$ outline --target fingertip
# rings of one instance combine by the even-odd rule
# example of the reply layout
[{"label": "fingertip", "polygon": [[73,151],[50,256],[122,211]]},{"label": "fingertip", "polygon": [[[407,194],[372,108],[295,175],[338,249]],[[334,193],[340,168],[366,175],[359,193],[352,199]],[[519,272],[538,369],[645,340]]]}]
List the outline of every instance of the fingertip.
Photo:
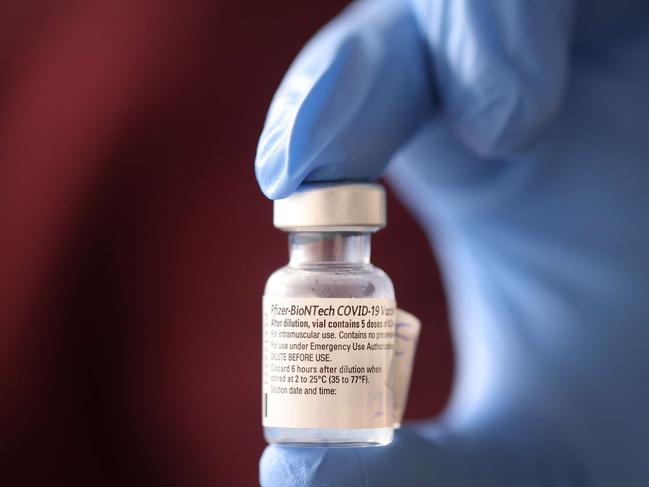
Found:
[{"label": "fingertip", "polygon": [[314,447],[302,448],[271,445],[264,452],[260,460],[260,482],[263,487],[300,487],[312,485],[325,485],[333,487],[354,487],[364,485],[364,478],[362,468],[353,449],[343,448],[324,448]]},{"label": "fingertip", "polygon": [[269,199],[274,200],[289,196],[295,189],[287,182],[285,165],[279,156],[270,153],[258,152],[255,162],[255,173],[258,184],[263,194]]}]

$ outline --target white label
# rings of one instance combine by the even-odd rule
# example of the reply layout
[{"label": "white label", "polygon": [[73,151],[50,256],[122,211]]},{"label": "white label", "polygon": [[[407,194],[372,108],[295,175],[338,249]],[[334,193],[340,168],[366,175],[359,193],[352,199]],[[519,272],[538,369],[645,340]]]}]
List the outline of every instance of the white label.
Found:
[{"label": "white label", "polygon": [[394,397],[388,383],[395,340],[395,301],[390,299],[336,298],[283,298],[263,297],[263,361],[262,422],[264,426],[277,427],[334,429],[335,428],[376,428],[392,426]]},{"label": "white label", "polygon": [[393,358],[390,367],[390,376],[388,382],[390,387],[394,394],[394,425],[396,429],[400,426],[406,407],[411,376],[419,333],[421,325],[419,319],[413,315],[401,309],[396,309],[395,332],[395,344]]}]

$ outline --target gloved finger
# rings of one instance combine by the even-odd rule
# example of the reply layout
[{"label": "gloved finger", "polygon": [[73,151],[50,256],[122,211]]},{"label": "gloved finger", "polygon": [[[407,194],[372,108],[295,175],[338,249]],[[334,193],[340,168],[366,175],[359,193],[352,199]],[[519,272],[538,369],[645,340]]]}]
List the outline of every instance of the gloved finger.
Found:
[{"label": "gloved finger", "polygon": [[264,194],[273,199],[289,196],[303,181],[338,180],[371,180],[379,176],[390,158],[433,109],[426,45],[420,35],[411,9],[407,2],[391,0],[366,1],[354,4],[312,39],[295,61],[282,82],[272,102],[259,143],[255,165],[257,178]]},{"label": "gloved finger", "polygon": [[565,83],[573,14],[573,0],[547,0],[540,2],[529,2],[516,0],[412,0],[420,28],[428,40],[438,89],[451,125],[463,143],[484,157],[501,157],[524,148],[531,143],[558,110]]},{"label": "gloved finger", "polygon": [[260,482],[263,487],[301,487],[325,485],[332,487],[360,487],[364,486],[383,487],[403,485],[412,487],[438,485],[450,485],[454,487],[473,484],[468,483],[470,471],[465,464],[460,463],[455,455],[450,454],[428,439],[414,432],[406,430],[398,430],[394,442],[385,447],[367,448],[301,448],[270,446],[265,450],[260,462]]}]

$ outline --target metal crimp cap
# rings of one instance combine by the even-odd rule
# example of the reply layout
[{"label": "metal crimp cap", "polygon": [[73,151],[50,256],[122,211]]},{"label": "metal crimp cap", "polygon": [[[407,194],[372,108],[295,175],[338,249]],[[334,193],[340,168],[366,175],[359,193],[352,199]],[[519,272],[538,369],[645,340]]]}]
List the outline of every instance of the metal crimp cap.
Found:
[{"label": "metal crimp cap", "polygon": [[384,188],[380,184],[360,183],[310,183],[302,186],[289,197],[274,201],[274,226],[285,231],[346,231],[350,232],[359,231],[365,232],[378,230],[386,225],[386,197]]}]

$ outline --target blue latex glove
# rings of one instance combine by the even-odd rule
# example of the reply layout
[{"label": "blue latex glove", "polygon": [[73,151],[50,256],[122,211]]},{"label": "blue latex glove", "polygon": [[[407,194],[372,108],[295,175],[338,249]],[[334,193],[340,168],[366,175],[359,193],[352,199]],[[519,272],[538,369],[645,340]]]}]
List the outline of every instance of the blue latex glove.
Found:
[{"label": "blue latex glove", "polygon": [[399,431],[393,444],[385,448],[343,449],[269,447],[262,456],[260,478],[263,486],[555,486],[649,486],[649,112],[649,2],[617,0],[583,2],[576,6],[565,0],[429,0],[415,3],[384,1],[356,3],[321,31],[298,57],[274,98],[259,147],[255,170],[262,190],[272,199],[287,196],[304,181],[373,179],[381,175],[389,160],[388,178],[429,234],[441,263],[449,298],[458,365],[451,402],[442,418]]}]

